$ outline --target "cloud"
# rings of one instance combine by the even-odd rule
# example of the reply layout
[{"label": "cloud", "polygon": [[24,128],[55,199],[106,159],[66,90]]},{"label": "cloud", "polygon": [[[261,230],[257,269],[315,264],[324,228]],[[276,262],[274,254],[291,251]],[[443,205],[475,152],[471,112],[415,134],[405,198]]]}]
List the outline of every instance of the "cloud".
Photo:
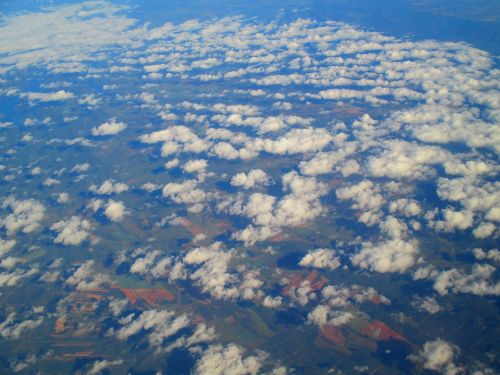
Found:
[{"label": "cloud", "polygon": [[272,196],[260,193],[254,193],[250,195],[245,205],[240,198],[223,201],[218,206],[219,211],[226,211],[231,214],[244,215],[252,219],[252,224],[235,234],[234,237],[248,245],[264,240],[280,232],[283,227],[302,225],[320,215],[324,211],[319,198],[327,193],[326,186],[312,177],[302,177],[294,170],[282,176],[283,190],[288,193],[279,200]]},{"label": "cloud", "polygon": [[58,193],[57,199],[57,203],[63,204],[68,202],[69,200],[69,194],[64,192],[59,194]]},{"label": "cloud", "polygon": [[128,127],[127,126],[126,124],[122,122],[118,122],[114,119],[113,118],[110,122],[106,122],[102,124],[97,127],[93,127],[91,131],[92,135],[95,136],[103,136],[114,135],[119,133]]},{"label": "cloud", "polygon": [[5,240],[1,238],[0,239],[0,257],[2,257],[6,254],[15,246],[16,242],[17,241],[12,239],[10,240]]},{"label": "cloud", "polygon": [[333,311],[328,305],[319,305],[312,310],[308,315],[308,323],[315,324],[319,326],[330,325],[336,326],[343,325],[347,323],[355,317],[349,312]]},{"label": "cloud", "polygon": [[120,328],[110,332],[120,340],[127,340],[128,338],[145,332],[149,345],[153,348],[157,348],[161,347],[164,341],[178,333],[182,329],[190,325],[190,319],[188,315],[184,313],[177,315],[174,311],[153,309],[144,311],[138,315],[133,313],[119,320]]},{"label": "cloud", "polygon": [[122,360],[116,360],[112,361],[106,360],[98,360],[100,361],[95,361],[91,366],[87,372],[87,375],[92,375],[101,374],[103,370],[105,370],[109,368],[109,367],[113,367],[122,365],[124,361]]},{"label": "cloud", "polygon": [[[478,260],[482,260],[486,259],[495,261],[496,262],[500,262],[500,251],[497,249],[492,249],[488,251],[485,251],[479,248],[476,248],[472,250],[474,257]],[[0,242],[0,250],[1,248],[1,240]]]},{"label": "cloud", "polygon": [[18,285],[22,280],[27,279],[39,272],[39,270],[36,266],[28,269],[22,269],[18,267],[14,270],[0,273],[0,287],[10,287]]},{"label": "cloud", "polygon": [[[75,4],[46,8],[38,12],[16,14],[5,19],[0,29],[0,38],[4,41],[0,50],[2,54],[1,63],[11,69],[16,67],[21,69],[31,66],[43,66],[56,72],[67,69],[76,62],[83,61],[94,61],[100,58],[94,55],[99,49],[119,44],[130,43],[134,32],[127,36],[127,30],[135,22],[117,13],[125,8],[107,2],[87,3]],[[38,46],[34,50],[33,46]]]},{"label": "cloud", "polygon": [[396,141],[388,141],[384,142],[384,147],[388,149],[376,156],[369,157],[367,163],[367,169],[369,174],[376,177],[382,177],[384,176],[399,179],[399,178],[412,179],[424,179],[433,171],[428,167],[431,165],[440,164],[444,162],[449,158],[449,154],[441,148],[430,146],[422,146],[415,143],[411,143],[398,140]]},{"label": "cloud", "polygon": [[29,319],[18,321],[20,320],[16,319],[17,315],[15,312],[11,312],[6,318],[3,322],[0,322],[0,335],[6,339],[18,339],[26,332],[37,328],[43,323],[44,319],[43,317],[38,317],[35,319]]},{"label": "cloud", "polygon": [[129,186],[123,183],[114,183],[110,180],[105,180],[100,186],[94,185],[90,186],[89,190],[94,193],[100,195],[108,195],[121,193],[129,190]]},{"label": "cloud", "polygon": [[88,163],[83,163],[81,164],[76,164],[71,170],[71,172],[81,173],[86,172],[90,169],[90,164]]},{"label": "cloud", "polygon": [[91,228],[90,222],[77,216],[73,216],[67,220],[62,220],[55,223],[49,228],[58,233],[53,242],[57,244],[70,245],[78,245],[88,239],[90,233],[89,232]]},{"label": "cloud", "polygon": [[199,375],[247,374],[256,374],[261,373],[261,369],[268,357],[267,353],[260,351],[255,354],[244,357],[244,350],[240,347],[232,343],[225,346],[219,344],[209,346],[202,354],[196,364],[192,374]]},{"label": "cloud", "polygon": [[149,144],[162,143],[162,156],[167,156],[181,151],[188,152],[200,153],[208,150],[210,143],[201,139],[186,126],[176,126],[169,126],[168,128],[140,136],[139,139],[142,143]]},{"label": "cloud", "polygon": [[31,101],[51,102],[56,101],[62,101],[74,98],[73,93],[64,90],[60,90],[60,91],[48,93],[44,93],[30,92],[26,94],[21,94],[21,97],[27,97]]},{"label": "cloud", "polygon": [[437,371],[444,374],[449,375],[461,373],[462,369],[454,363],[459,351],[457,347],[439,338],[432,341],[427,341],[424,345],[422,350],[416,355],[411,355],[409,359],[422,364],[425,369]]},{"label": "cloud", "polygon": [[181,183],[170,183],[166,184],[163,188],[162,193],[165,198],[169,198],[178,203],[199,203],[204,201],[206,196],[205,192],[197,187],[199,183],[195,180],[186,180]]},{"label": "cloud", "polygon": [[359,183],[348,187],[340,188],[336,190],[336,195],[339,200],[352,200],[355,202],[351,207],[356,210],[362,211],[362,213],[359,217],[358,220],[368,225],[372,225],[378,222],[382,215],[380,211],[385,201],[384,197],[380,193],[380,188],[371,181],[369,180],[364,180]]},{"label": "cloud", "polygon": [[240,292],[236,286],[237,279],[234,275],[227,272],[230,262],[234,255],[234,251],[222,251],[220,242],[216,242],[209,247],[198,247],[191,250],[183,257],[183,263],[188,267],[194,267],[194,271],[190,272],[189,277],[196,285],[200,287],[203,292],[208,293],[213,297],[219,299],[234,299],[240,297]]},{"label": "cloud", "polygon": [[487,264],[473,264],[470,274],[454,268],[446,271],[442,271],[431,275],[434,279],[433,288],[441,295],[445,295],[451,292],[454,293],[462,293],[483,296],[491,295],[496,296],[500,295],[500,282],[495,283],[492,279],[497,268]]},{"label": "cloud", "polygon": [[13,235],[20,231],[24,233],[31,233],[40,228],[40,223],[44,217],[45,209],[41,203],[33,199],[23,200],[17,200],[12,197],[8,197],[3,201],[2,206],[3,210],[8,209],[11,213],[0,219],[0,226],[5,228],[8,235]]},{"label": "cloud", "polygon": [[191,160],[186,163],[183,167],[183,170],[188,173],[203,173],[207,167],[208,164],[206,160],[202,159],[198,159],[196,160]]},{"label": "cloud", "polygon": [[299,265],[304,267],[325,268],[329,269],[334,270],[340,266],[340,262],[339,258],[335,256],[336,254],[334,250],[330,249],[314,249],[316,250],[311,250],[300,260]]},{"label": "cloud", "polygon": [[407,241],[400,239],[393,239],[386,242],[383,242],[376,245],[369,242],[363,244],[361,250],[356,254],[351,257],[351,262],[358,267],[381,273],[392,272],[396,272],[403,273],[415,264],[415,258],[418,253],[418,249],[416,241]]},{"label": "cloud", "polygon": [[133,313],[119,319],[120,329],[110,329],[109,333],[115,336],[120,340],[126,340],[130,337],[140,334],[145,334],[151,348],[155,349],[156,353],[164,353],[180,347],[189,348],[199,344],[211,342],[215,339],[214,329],[205,325],[204,323],[194,325],[192,317],[185,313],[177,314],[174,311],[153,309],[144,311],[139,314]]},{"label": "cloud", "polygon": [[125,208],[123,202],[110,200],[107,204],[105,209],[104,211],[104,215],[110,220],[116,222],[122,221],[126,213]]},{"label": "cloud", "polygon": [[104,284],[112,282],[108,275],[96,272],[94,269],[95,262],[93,260],[89,260],[79,265],[74,271],[66,280],[66,284],[73,286],[78,290],[84,291],[89,290],[98,289]]},{"label": "cloud", "polygon": [[245,189],[249,189],[254,187],[257,185],[266,185],[269,181],[269,177],[263,170],[259,169],[253,169],[246,173],[242,172],[237,174],[232,177],[230,182],[232,186],[242,187]]},{"label": "cloud", "polygon": [[390,304],[390,300],[377,292],[373,287],[365,287],[354,284],[348,287],[329,285],[325,286],[321,291],[321,296],[324,303],[336,308],[344,307],[354,303],[360,304],[366,301],[373,301],[374,299],[383,304]]},{"label": "cloud", "polygon": [[434,314],[442,310],[441,306],[438,303],[434,297],[426,296],[428,297],[420,298],[416,298],[412,303],[412,305],[420,311],[426,312],[430,314]]}]

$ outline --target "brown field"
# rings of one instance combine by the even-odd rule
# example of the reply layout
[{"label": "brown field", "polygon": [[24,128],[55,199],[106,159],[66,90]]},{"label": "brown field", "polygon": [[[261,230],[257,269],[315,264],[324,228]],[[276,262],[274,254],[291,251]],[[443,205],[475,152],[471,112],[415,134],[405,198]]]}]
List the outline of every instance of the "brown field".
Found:
[{"label": "brown field", "polygon": [[165,289],[161,288],[153,288],[149,289],[143,288],[120,288],[120,291],[122,291],[130,302],[134,305],[140,300],[144,301],[151,306],[157,305],[163,301],[168,301],[170,302],[176,299],[176,298],[172,293]]}]

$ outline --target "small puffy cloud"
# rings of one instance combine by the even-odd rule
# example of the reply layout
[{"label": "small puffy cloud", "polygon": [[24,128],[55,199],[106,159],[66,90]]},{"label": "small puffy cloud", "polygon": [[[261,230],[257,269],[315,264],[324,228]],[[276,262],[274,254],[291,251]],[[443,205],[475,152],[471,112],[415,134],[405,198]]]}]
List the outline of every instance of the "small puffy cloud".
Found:
[{"label": "small puffy cloud", "polygon": [[335,256],[336,254],[334,250],[330,249],[317,249],[310,251],[300,260],[299,265],[303,267],[324,268],[334,270],[340,266],[340,262],[339,258]]},{"label": "small puffy cloud", "polygon": [[43,170],[39,167],[35,167],[30,171],[32,172],[30,172],[32,176],[40,175],[42,171]]},{"label": "small puffy cloud", "polygon": [[199,203],[205,200],[206,195],[204,191],[198,188],[197,189],[198,183],[196,180],[186,180],[181,183],[170,183],[166,184],[163,188],[162,193],[164,197],[172,199],[175,203]]},{"label": "small puffy cloud", "polygon": [[226,346],[218,345],[211,345],[202,353],[201,357],[197,362],[193,371],[193,375],[214,375],[237,374],[255,374],[262,373],[261,369],[264,365],[268,355],[267,353],[260,351],[257,354],[244,357],[244,350],[232,343]]},{"label": "small puffy cloud", "polygon": [[318,305],[315,309],[308,314],[308,323],[316,324],[317,326],[331,325],[335,326],[347,324],[354,316],[348,312],[336,311],[332,310],[329,305]]},{"label": "small puffy cloud", "polygon": [[16,242],[16,240],[5,240],[1,238],[0,239],[0,257],[4,256],[7,253],[15,246]]},{"label": "small puffy cloud", "polygon": [[428,297],[421,298],[417,298],[412,302],[412,306],[414,307],[420,311],[426,312],[430,314],[434,314],[442,310],[441,306],[438,303],[434,297],[432,297],[428,296]]},{"label": "small puffy cloud", "polygon": [[[476,248],[472,250],[474,257],[478,260],[486,260],[484,259],[492,260],[496,262],[500,262],[500,252],[498,249],[494,249],[487,251],[485,251],[479,248]],[[0,242],[0,249],[1,249],[1,240]],[[0,250],[0,254],[1,254],[1,250]]]},{"label": "small puffy cloud", "polygon": [[370,287],[366,288],[358,285],[354,285],[347,287],[329,285],[324,287],[321,292],[322,300],[330,306],[338,308],[347,306],[352,303],[356,303],[358,304],[375,299],[380,303],[386,304],[390,304],[390,300],[384,296],[378,293],[375,289]]},{"label": "small puffy cloud", "polygon": [[186,126],[171,126],[166,129],[153,132],[153,133],[143,135],[138,139],[143,143],[150,144],[163,143],[162,150],[162,155],[166,156],[179,151],[199,153],[202,152],[207,151],[211,143],[201,139]]},{"label": "small puffy cloud", "polygon": [[178,166],[180,162],[179,161],[176,157],[175,159],[169,161],[164,164],[164,168],[168,170],[174,168]]},{"label": "small puffy cloud", "polygon": [[357,184],[342,188],[336,189],[336,195],[339,200],[351,200],[354,202],[351,207],[356,210],[362,211],[362,213],[357,220],[368,225],[373,225],[380,221],[382,214],[380,212],[383,204],[385,203],[385,199],[380,192],[380,188],[371,181],[369,180],[363,180]]},{"label": "small puffy cloud", "polygon": [[206,160],[202,159],[197,159],[195,160],[191,160],[189,161],[182,167],[185,172],[190,173],[203,173],[205,170],[208,164]]},{"label": "small puffy cloud", "polygon": [[24,233],[31,233],[40,227],[40,223],[44,217],[45,209],[41,203],[33,199],[23,200],[17,200],[13,197],[9,197],[3,201],[2,208],[10,211],[11,213],[0,219],[0,227],[4,227],[8,235],[12,235],[20,231]]},{"label": "small puffy cloud", "polygon": [[407,241],[396,238],[376,245],[368,242],[363,244],[361,250],[356,254],[351,257],[351,262],[358,267],[381,273],[392,272],[396,272],[403,273],[415,264],[415,258],[418,253],[417,243],[414,241]]},{"label": "small puffy cloud", "polygon": [[262,302],[262,306],[269,308],[278,308],[282,306],[283,302],[283,300],[281,296],[274,297],[268,296],[266,296],[263,300]]},{"label": "small puffy cloud", "polygon": [[105,284],[109,283],[111,281],[108,275],[96,272],[94,269],[94,264],[95,264],[93,260],[89,260],[78,266],[76,269],[66,281],[65,280],[66,284],[73,286],[78,290],[90,290],[98,288]]},{"label": "small puffy cloud", "polygon": [[451,375],[461,373],[463,370],[454,363],[459,351],[457,347],[439,338],[438,339],[431,341],[425,343],[422,350],[416,355],[411,355],[409,358],[413,361],[422,364],[425,369],[437,371],[442,374]]},{"label": "small puffy cloud", "polygon": [[263,170],[259,169],[253,169],[246,173],[242,172],[237,174],[233,176],[230,182],[232,186],[242,187],[245,189],[249,189],[257,185],[266,185],[269,181],[269,177]]},{"label": "small puffy cloud", "polygon": [[153,192],[160,189],[161,187],[161,186],[157,184],[151,183],[147,182],[149,183],[144,183],[141,187],[141,189],[146,191],[149,192]]},{"label": "small puffy cloud", "polygon": [[106,360],[100,360],[93,363],[87,372],[87,375],[94,375],[101,374],[103,370],[109,369],[111,367],[119,366],[123,364],[123,360],[116,360],[112,361]]},{"label": "small puffy cloud", "polygon": [[495,232],[496,228],[495,224],[486,222],[482,222],[478,227],[473,230],[472,234],[473,234],[475,238],[477,238],[481,239],[489,237]]},{"label": "small puffy cloud", "polygon": [[48,187],[60,184],[60,181],[56,179],[49,177],[44,180],[43,185],[44,186]]},{"label": "small puffy cloud", "polygon": [[89,163],[83,163],[81,164],[76,164],[71,170],[71,172],[81,173],[89,171],[90,165]]},{"label": "small puffy cloud", "polygon": [[106,195],[122,193],[123,192],[128,191],[129,188],[127,184],[121,183],[114,183],[110,180],[105,180],[100,186],[94,185],[90,186],[89,190],[95,194],[102,195]]},{"label": "small puffy cloud", "polygon": [[412,199],[401,198],[391,202],[389,205],[389,212],[393,213],[397,213],[403,216],[407,217],[411,217],[421,215],[422,209],[418,202]]},{"label": "small puffy cloud", "polygon": [[118,122],[117,123],[115,119],[112,119],[111,121],[103,123],[97,127],[93,127],[91,132],[93,136],[102,136],[113,135],[117,134],[125,129],[127,126],[126,124],[122,122]]},{"label": "small puffy cloud", "polygon": [[116,201],[110,200],[107,204],[105,209],[104,211],[104,215],[110,220],[116,222],[122,221],[126,213],[124,204],[120,201]]},{"label": "small puffy cloud", "polygon": [[65,245],[78,245],[85,241],[89,237],[89,233],[91,226],[88,221],[77,216],[73,216],[67,220],[62,220],[53,224],[50,229],[58,233],[58,234],[54,240],[54,243],[58,244],[59,243]]},{"label": "small puffy cloud", "polygon": [[30,92],[26,94],[21,94],[21,97],[27,97],[31,101],[51,102],[54,101],[62,101],[74,98],[73,93],[64,90],[60,90],[56,92],[43,93],[37,92]]},{"label": "small puffy cloud", "polygon": [[69,200],[69,194],[64,192],[62,193],[60,193],[57,198],[57,203],[63,204],[68,202]]},{"label": "small puffy cloud", "polygon": [[449,208],[442,210],[444,220],[437,223],[436,228],[447,231],[460,230],[464,230],[471,227],[473,223],[473,212],[467,210],[459,211]]},{"label": "small puffy cloud", "polygon": [[240,154],[230,143],[226,142],[219,142],[212,148],[211,152],[216,156],[222,159],[232,160],[237,158],[240,157]]},{"label": "small puffy cloud", "polygon": [[314,152],[319,151],[325,148],[328,144],[334,140],[329,131],[323,128],[318,128],[309,127],[305,128],[293,129],[276,139],[269,139],[257,138],[245,146],[250,150],[257,152],[264,151],[273,154],[277,154],[281,155]]}]

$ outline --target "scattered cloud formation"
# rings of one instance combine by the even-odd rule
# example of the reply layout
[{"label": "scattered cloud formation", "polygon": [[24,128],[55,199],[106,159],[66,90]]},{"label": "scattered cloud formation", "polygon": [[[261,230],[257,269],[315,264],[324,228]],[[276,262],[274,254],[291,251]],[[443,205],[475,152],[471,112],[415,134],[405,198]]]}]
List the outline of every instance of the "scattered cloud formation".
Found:
[{"label": "scattered cloud formation", "polygon": [[51,230],[57,232],[57,235],[54,240],[54,243],[58,244],[69,245],[78,245],[80,244],[89,238],[91,227],[90,222],[78,216],[73,216],[67,220],[62,220],[55,223],[50,227]]},{"label": "scattered cloud formation", "polygon": [[330,249],[317,249],[310,251],[300,260],[299,265],[305,267],[321,268],[325,268],[333,270],[340,266],[340,262],[339,258],[335,256],[336,254],[334,250]]},{"label": "scattered cloud formation", "polygon": [[9,197],[4,200],[2,204],[2,208],[10,212],[7,216],[0,218],[0,227],[4,227],[8,235],[13,235],[18,232],[31,233],[39,229],[41,225],[40,222],[44,219],[45,208],[42,203],[33,199],[21,200],[17,200],[13,197]]},{"label": "scattered cloud formation", "polygon": [[118,194],[129,190],[129,189],[128,185],[119,182],[115,183],[112,182],[114,181],[109,180],[105,180],[100,186],[94,185],[90,186],[89,190],[95,194],[100,195],[105,195]]},{"label": "scattered cloud formation", "polygon": [[232,177],[230,182],[232,186],[241,187],[245,189],[249,189],[254,187],[257,185],[267,185],[270,179],[268,175],[264,171],[260,169],[253,169],[246,173],[242,172],[237,174]]},{"label": "scattered cloud formation", "polygon": [[114,119],[113,118],[110,122],[106,122],[102,124],[97,127],[93,127],[91,132],[93,136],[105,136],[114,135],[119,133],[125,129],[126,129],[127,125],[126,124],[122,122],[118,122]]}]

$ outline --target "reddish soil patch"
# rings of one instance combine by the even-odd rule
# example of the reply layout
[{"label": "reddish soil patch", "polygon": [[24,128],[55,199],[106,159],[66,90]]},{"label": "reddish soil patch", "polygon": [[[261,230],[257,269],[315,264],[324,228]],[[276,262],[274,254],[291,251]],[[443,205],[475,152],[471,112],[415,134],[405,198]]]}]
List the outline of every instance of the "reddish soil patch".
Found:
[{"label": "reddish soil patch", "polygon": [[287,296],[291,290],[300,287],[304,281],[308,281],[310,286],[312,290],[316,291],[322,289],[328,281],[327,277],[322,277],[317,271],[313,271],[305,278],[300,276],[296,276],[284,287],[282,293]]},{"label": "reddish soil patch", "polygon": [[139,300],[145,300],[150,306],[155,305],[159,302],[166,300],[167,301],[173,301],[176,297],[166,289],[158,288],[151,289],[135,288],[120,288],[120,289],[134,306]]},{"label": "reddish soil patch", "polygon": [[186,228],[191,234],[195,236],[203,233],[203,229],[199,226],[194,224],[186,218],[178,218],[178,223]]},{"label": "reddish soil patch", "polygon": [[342,344],[345,342],[345,338],[342,334],[339,327],[330,325],[325,325],[321,330],[321,335],[328,340],[336,344]]},{"label": "reddish soil patch", "polygon": [[378,341],[383,340],[392,340],[390,339],[401,341],[407,341],[407,339],[403,336],[397,332],[393,330],[383,323],[379,321],[375,320],[363,329],[362,332],[366,335]]}]

